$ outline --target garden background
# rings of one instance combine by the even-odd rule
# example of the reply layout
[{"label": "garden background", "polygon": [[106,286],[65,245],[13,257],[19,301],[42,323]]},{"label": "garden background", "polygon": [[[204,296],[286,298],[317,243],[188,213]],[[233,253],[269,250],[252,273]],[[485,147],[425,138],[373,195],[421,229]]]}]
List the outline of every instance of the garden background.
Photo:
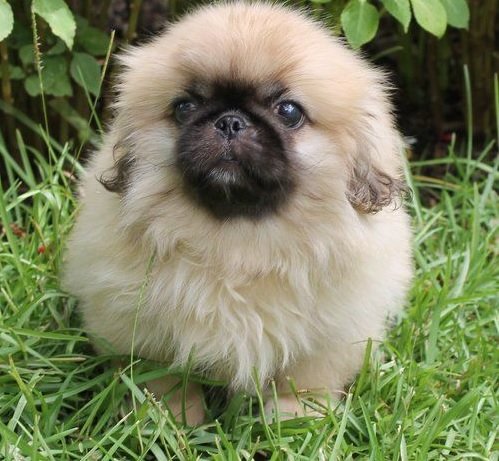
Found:
[{"label": "garden background", "polygon": [[125,460],[209,459],[456,460],[466,459],[497,460],[498,389],[499,215],[498,184],[499,94],[498,8],[496,0],[342,0],[288,1],[324,21],[334,35],[344,35],[350,46],[390,72],[397,118],[408,145],[406,174],[412,193],[406,203],[413,217],[416,276],[406,312],[380,349],[385,359],[367,357],[363,370],[342,401],[324,410],[323,419],[303,418],[273,423],[260,414],[261,398],[237,394],[226,403],[213,391],[208,402],[209,422],[194,429],[175,423],[165,405],[144,392],[142,384],[159,372],[152,365],[138,359],[119,369],[113,366],[113,357],[95,356],[80,325],[75,300],[60,290],[58,280],[64,244],[77,210],[75,197],[76,181],[89,150],[98,143],[104,126],[112,114],[108,111],[115,71],[113,54],[128,43],[139,43],[199,3],[193,0],[0,0],[0,458],[10,460]]}]

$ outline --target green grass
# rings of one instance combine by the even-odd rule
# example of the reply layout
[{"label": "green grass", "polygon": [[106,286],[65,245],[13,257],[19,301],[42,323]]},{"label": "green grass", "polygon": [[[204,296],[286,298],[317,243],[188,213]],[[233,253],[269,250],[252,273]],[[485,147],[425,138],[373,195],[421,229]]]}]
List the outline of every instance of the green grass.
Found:
[{"label": "green grass", "polygon": [[[154,401],[141,385],[157,372],[152,364],[136,359],[132,370],[113,367],[113,357],[96,357],[80,327],[76,301],[61,291],[57,283],[63,248],[75,214],[74,181],[69,173],[80,169],[68,146],[61,146],[33,123],[29,126],[43,136],[50,153],[49,161],[18,138],[20,160],[13,160],[0,136],[0,158],[9,174],[0,198],[0,460],[130,460],[205,459],[228,460],[248,459],[345,460],[498,460],[498,304],[499,278],[498,250],[499,202],[497,194],[498,160],[490,161],[498,145],[491,143],[475,155],[451,147],[443,159],[414,162],[407,173],[414,193],[408,204],[414,217],[416,276],[406,313],[381,347],[385,359],[368,361],[344,401],[328,409],[325,419],[305,418],[270,424],[258,415],[259,399],[237,394],[222,413],[215,402],[211,407],[212,420],[200,427],[190,429],[174,423],[164,404]],[[430,166],[438,178],[423,176]]]}]

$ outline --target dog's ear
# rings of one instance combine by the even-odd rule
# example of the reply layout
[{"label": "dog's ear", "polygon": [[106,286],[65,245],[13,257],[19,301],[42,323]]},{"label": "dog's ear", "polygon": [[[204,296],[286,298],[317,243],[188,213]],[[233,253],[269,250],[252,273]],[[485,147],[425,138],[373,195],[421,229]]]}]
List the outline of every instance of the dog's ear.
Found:
[{"label": "dog's ear", "polygon": [[135,163],[135,157],[124,149],[120,144],[116,144],[113,149],[113,155],[114,163],[113,167],[108,170],[99,177],[98,180],[104,187],[108,191],[120,194],[123,194],[129,186],[130,178],[132,169]]},{"label": "dog's ear", "polygon": [[394,126],[386,96],[378,91],[371,95],[373,102],[360,119],[357,129],[351,132],[351,138],[353,142],[352,157],[350,157],[350,174],[348,179],[346,196],[350,203],[358,212],[366,214],[375,214],[391,204],[394,208],[400,206],[404,196],[407,191],[405,183],[402,179],[400,172],[402,165],[402,152],[404,148],[403,140]]},{"label": "dog's ear", "polygon": [[371,164],[368,158],[361,163],[357,163],[352,169],[351,175],[348,183],[347,198],[355,209],[359,212],[373,214],[378,212],[383,208],[393,203],[395,207],[402,198],[406,191],[405,183],[400,179],[393,177]]}]

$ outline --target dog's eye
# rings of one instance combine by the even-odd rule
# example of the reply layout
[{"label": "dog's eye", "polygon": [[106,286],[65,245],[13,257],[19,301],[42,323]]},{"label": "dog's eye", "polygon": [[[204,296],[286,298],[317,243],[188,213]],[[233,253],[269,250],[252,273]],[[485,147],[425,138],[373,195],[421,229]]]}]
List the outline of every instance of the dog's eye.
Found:
[{"label": "dog's eye", "polygon": [[196,104],[192,101],[188,100],[184,100],[176,103],[174,107],[174,111],[176,120],[180,123],[185,122],[189,117],[197,108]]},{"label": "dog's eye", "polygon": [[278,103],[275,107],[275,112],[280,118],[284,125],[289,128],[298,128],[302,124],[304,120],[304,116],[303,112],[299,106],[295,103],[291,101],[285,101]]}]

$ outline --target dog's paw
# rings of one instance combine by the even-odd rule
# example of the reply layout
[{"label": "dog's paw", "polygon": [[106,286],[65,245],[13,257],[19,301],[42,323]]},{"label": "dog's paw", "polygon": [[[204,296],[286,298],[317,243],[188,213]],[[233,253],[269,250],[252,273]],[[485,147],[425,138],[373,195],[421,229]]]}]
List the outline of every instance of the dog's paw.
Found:
[{"label": "dog's paw", "polygon": [[277,401],[274,399],[269,399],[265,405],[265,412],[266,416],[270,421],[279,419],[280,420],[287,420],[302,417],[310,417],[321,418],[325,416],[293,394],[286,394],[284,395],[278,396]]},{"label": "dog's paw", "polygon": [[185,395],[180,385],[180,380],[171,376],[165,376],[165,377],[147,382],[147,389],[154,395],[156,399],[160,399],[165,395],[165,402],[170,412],[177,422],[185,424],[189,426],[197,426],[203,423],[205,419],[205,412],[202,389],[200,385],[193,383],[186,384]]}]

